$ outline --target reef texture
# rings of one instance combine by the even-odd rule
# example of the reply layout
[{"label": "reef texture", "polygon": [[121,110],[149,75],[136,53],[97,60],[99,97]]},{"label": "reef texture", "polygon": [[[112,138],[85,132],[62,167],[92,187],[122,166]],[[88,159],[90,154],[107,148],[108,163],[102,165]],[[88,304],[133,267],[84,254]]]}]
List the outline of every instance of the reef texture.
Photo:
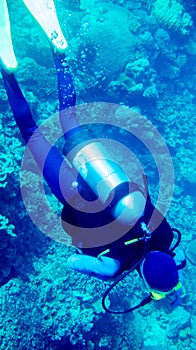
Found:
[{"label": "reef texture", "polygon": [[[32,222],[26,211],[21,197],[19,177],[21,160],[23,156],[24,146],[12,116],[1,79],[0,80],[0,188],[1,192],[0,203],[1,210],[0,221],[0,307],[0,349],[45,349],[113,349],[130,350],[163,348],[169,350],[185,349],[196,350],[196,301],[195,296],[196,274],[195,266],[188,261],[184,277],[184,286],[180,306],[174,310],[168,310],[166,305],[159,303],[150,305],[132,314],[121,316],[113,316],[105,313],[102,308],[100,298],[109,283],[75,273],[67,269],[66,260],[74,249],[55,242],[43,235]],[[196,111],[196,30],[196,12],[195,1],[171,0],[115,0],[111,1],[85,0],[55,0],[61,25],[69,44],[67,54],[78,96],[78,103],[97,101],[102,101],[128,105],[146,116],[156,126],[166,142],[171,153],[175,170],[175,183],[174,196],[167,217],[171,225],[181,230],[182,234],[181,248],[185,249],[190,241],[196,239],[193,215],[195,207],[195,191],[196,179],[194,175],[196,137],[193,133]],[[41,123],[58,110],[56,77],[48,42],[41,30],[20,1],[8,0],[15,52],[19,62],[17,77],[34,114],[35,119]],[[143,166],[148,176],[151,196],[155,200],[157,193],[157,183],[154,179],[155,165],[147,154],[143,156]],[[131,121],[119,116],[119,125],[124,122],[127,126]],[[139,297],[137,283],[133,283],[134,293]],[[32,191],[37,177],[32,175]],[[39,203],[39,193],[35,193],[36,203]],[[129,285],[125,282],[125,286],[129,291]],[[56,210],[61,211],[57,204]],[[119,300],[119,294],[114,301]]]}]

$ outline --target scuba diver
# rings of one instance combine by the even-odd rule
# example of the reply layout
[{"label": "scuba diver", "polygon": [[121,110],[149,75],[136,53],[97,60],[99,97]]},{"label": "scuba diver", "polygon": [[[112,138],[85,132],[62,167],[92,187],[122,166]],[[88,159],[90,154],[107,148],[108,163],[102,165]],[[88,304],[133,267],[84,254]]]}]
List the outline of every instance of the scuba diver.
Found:
[{"label": "scuba diver", "polygon": [[[9,17],[6,2],[3,0],[2,17],[4,13],[4,41],[0,51],[1,71],[9,102],[17,125],[25,142],[28,146],[46,181],[57,199],[63,204],[62,217],[62,225],[64,229],[72,238],[72,242],[77,252],[68,258],[68,266],[76,271],[105,280],[114,280],[102,299],[102,305],[106,311],[112,312],[105,304],[105,299],[113,287],[129,273],[136,269],[146,285],[150,295],[137,305],[122,312],[113,312],[120,313],[129,312],[154,300],[160,300],[166,298],[173,293],[178,293],[181,287],[181,283],[178,270],[182,269],[185,265],[185,259],[177,263],[174,250],[180,242],[180,234],[178,230],[171,228],[165,217],[155,208],[151,202],[147,187],[147,182],[144,175],[142,184],[138,184],[126,175],[120,166],[110,160],[106,151],[99,141],[89,141],[93,136],[88,137],[88,141],[79,150],[72,160],[73,165],[78,171],[77,183],[73,184],[74,178],[72,169],[57,149],[48,142],[40,131],[33,118],[28,104],[23,95],[15,77],[14,72],[18,65],[15,57],[11,39]],[[76,95],[72,79],[66,59],[65,52],[67,44],[59,25],[53,1],[40,0],[36,2],[29,0],[22,0],[44,30],[49,39],[57,74],[59,102],[59,115],[65,139],[64,154],[66,158],[70,142],[77,142],[78,137],[85,134],[83,127],[77,120],[77,114],[74,108],[76,104]],[[100,207],[100,212],[90,213],[79,210],[78,197],[78,191],[85,200],[91,203],[98,199]],[[154,210],[160,222],[157,228],[155,223],[150,223],[150,219]],[[69,227],[67,223],[78,228],[78,230],[69,232]],[[173,245],[173,239],[177,232],[178,240]],[[92,233],[84,234],[87,228],[92,229]],[[114,233],[108,224],[113,223]],[[123,236],[117,232],[124,232]]]}]

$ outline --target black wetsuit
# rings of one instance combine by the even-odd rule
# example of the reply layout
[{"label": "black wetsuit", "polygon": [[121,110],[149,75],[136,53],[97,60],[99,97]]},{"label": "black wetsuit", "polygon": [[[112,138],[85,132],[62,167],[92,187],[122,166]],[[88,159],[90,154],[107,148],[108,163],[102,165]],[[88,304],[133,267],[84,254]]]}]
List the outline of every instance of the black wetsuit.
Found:
[{"label": "black wetsuit", "polygon": [[[104,236],[108,234],[106,224],[115,221],[110,212],[113,204],[114,206],[114,201],[108,205],[106,209],[93,215],[87,213],[83,214],[78,210],[71,208],[66,201],[62,193],[59,181],[59,173],[62,168],[62,176],[65,180],[65,187],[67,198],[74,202],[75,194],[79,190],[83,196],[91,200],[95,199],[95,196],[81,177],[79,179],[79,187],[76,189],[71,188],[72,181],[75,179],[70,168],[66,163],[56,148],[49,144],[37,126],[33,118],[29,107],[23,95],[13,74],[8,75],[3,71],[3,75],[5,86],[10,104],[17,124],[25,141],[28,145],[33,155],[52,191],[59,200],[64,206],[62,213],[62,219],[79,228],[75,233],[71,232],[65,228],[66,232],[72,236],[73,244],[84,243],[82,250],[84,254],[97,257],[103,250],[110,248],[110,252],[105,255],[119,260],[121,264],[121,270],[127,269],[135,263],[141,256],[143,252],[144,243],[140,242],[125,246],[123,243],[128,240],[135,238],[142,237],[144,233],[141,227],[141,222],[148,224],[154,208],[148,196],[144,215],[131,230],[123,227],[126,233],[119,236],[117,233],[122,231],[121,225],[116,222],[116,234],[110,242],[105,245],[101,243]],[[65,55],[53,52],[53,55],[56,67],[58,80],[58,87],[60,106],[60,118],[63,131],[66,141],[70,136],[70,132],[66,132],[74,127],[78,128],[77,120],[75,115],[68,119],[63,115],[62,111],[70,107],[75,106],[76,101],[76,97],[72,79],[66,61]],[[161,223],[153,232],[147,249],[151,250],[168,251],[173,238],[173,234],[171,228],[164,217]],[[92,235],[80,234],[80,227],[87,228],[100,227],[100,235],[99,244],[93,245],[93,241],[97,241],[97,237],[92,237],[97,232],[92,230]],[[126,184],[118,188],[116,194],[116,200],[128,194]],[[137,184],[132,183],[133,190],[141,190]],[[90,198],[86,193],[90,192]]]},{"label": "black wetsuit", "polygon": [[[150,227],[152,231],[151,237],[148,243],[148,251],[159,251],[168,252],[173,239],[173,232],[168,222],[162,215],[152,204],[149,195],[148,195],[145,208],[143,215],[132,229],[126,228],[120,224],[115,225],[117,231],[121,232],[125,229],[126,233],[116,240],[104,245],[88,248],[92,243],[93,241],[97,241],[97,237],[93,236],[94,232],[92,232],[92,236],[86,235],[84,233],[80,234],[80,230],[75,232],[71,231],[72,239],[76,246],[81,242],[86,247],[81,249],[84,254],[96,257],[105,250],[109,249],[110,251],[103,255],[116,259],[120,261],[121,269],[117,272],[119,273],[130,268],[142,257],[144,250],[144,241],[139,241],[135,243],[124,246],[124,242],[137,238],[140,238],[144,236],[144,232],[140,224],[145,223],[147,227],[153,212],[156,211],[155,217],[161,222],[158,227],[154,231],[153,226],[157,224],[150,222]],[[107,227],[107,223],[114,221],[114,219],[111,214],[111,204],[104,211],[90,215],[73,209],[66,203],[62,212],[62,219],[78,227],[91,228],[96,226],[101,228],[99,232],[102,238],[103,237],[108,234]],[[142,191],[138,185],[133,183],[134,190]],[[85,192],[90,194],[91,191],[88,187]],[[95,235],[98,233],[95,230]],[[121,195],[123,197],[122,192]]]}]

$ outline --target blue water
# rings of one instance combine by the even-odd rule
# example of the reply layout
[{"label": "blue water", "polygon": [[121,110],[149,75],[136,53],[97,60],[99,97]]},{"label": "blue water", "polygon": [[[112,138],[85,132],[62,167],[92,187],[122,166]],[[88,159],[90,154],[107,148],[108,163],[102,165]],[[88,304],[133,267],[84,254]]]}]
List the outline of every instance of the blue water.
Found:
[{"label": "blue water", "polygon": [[[145,116],[158,131],[166,144],[173,163],[175,173],[174,192],[167,214],[167,218],[171,225],[178,228],[182,234],[181,246],[191,257],[184,272],[184,285],[180,304],[175,310],[160,302],[153,303],[133,313],[122,316],[114,316],[103,312],[100,297],[110,284],[70,271],[66,265],[66,260],[75,249],[48,237],[33,223],[24,205],[20,190],[20,168],[25,146],[13,120],[1,78],[0,82],[0,162],[1,166],[0,185],[1,192],[0,199],[0,285],[0,349],[17,349],[22,350],[39,349],[84,349],[149,350],[158,349],[177,350],[196,349],[196,309],[195,305],[196,265],[196,251],[187,245],[196,239],[194,218],[195,202],[195,158],[196,136],[194,132],[196,109],[196,89],[195,85],[196,71],[196,8],[195,1],[175,0],[115,0],[111,1],[83,0],[71,1],[55,0],[59,21],[68,43],[67,56],[77,92],[78,105],[89,102],[105,102],[129,107]],[[16,75],[30,105],[36,121],[41,124],[58,111],[58,97],[55,71],[48,42],[41,29],[22,3],[8,0],[13,42],[19,65]],[[149,180],[150,193],[154,202],[158,195],[158,180],[156,161],[149,153],[140,148],[140,155],[135,154],[138,150],[138,145],[133,146],[133,153],[140,160]],[[28,203],[32,210],[38,210],[38,215],[42,218],[43,212],[39,211],[40,193],[35,189],[39,180],[37,174],[32,173],[29,182],[25,184],[33,194],[33,200]],[[122,300],[126,304],[133,293],[136,300],[140,298],[140,290],[135,279],[130,290],[130,284],[125,281],[125,289],[115,299],[118,304]],[[132,128],[130,119],[120,110],[109,123],[113,123],[123,128]],[[173,184],[171,174],[166,172],[168,164],[163,163],[164,187],[161,207]],[[53,197],[47,188],[48,199],[57,213],[61,212],[61,207]],[[148,138],[154,139],[153,129],[148,129]],[[127,163],[121,152],[119,156],[123,163]],[[50,221],[49,214],[45,221]],[[160,160],[161,155],[156,153]],[[139,138],[143,137],[142,131]]]}]

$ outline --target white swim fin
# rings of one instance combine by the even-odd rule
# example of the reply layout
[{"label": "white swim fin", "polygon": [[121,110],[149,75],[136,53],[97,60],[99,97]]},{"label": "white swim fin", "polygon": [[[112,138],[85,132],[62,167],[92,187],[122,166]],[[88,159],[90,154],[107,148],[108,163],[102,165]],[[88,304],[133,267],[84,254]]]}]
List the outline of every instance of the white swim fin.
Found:
[{"label": "white swim fin", "polygon": [[13,72],[18,66],[13,47],[10,28],[10,24],[8,11],[7,4],[6,0],[0,0],[0,61],[2,66],[5,70],[9,72]]},{"label": "white swim fin", "polygon": [[24,4],[26,5],[28,9],[40,25],[55,48],[60,52],[64,52],[68,45],[66,40],[62,32],[57,16],[55,7],[54,2],[53,0],[23,0]]}]

